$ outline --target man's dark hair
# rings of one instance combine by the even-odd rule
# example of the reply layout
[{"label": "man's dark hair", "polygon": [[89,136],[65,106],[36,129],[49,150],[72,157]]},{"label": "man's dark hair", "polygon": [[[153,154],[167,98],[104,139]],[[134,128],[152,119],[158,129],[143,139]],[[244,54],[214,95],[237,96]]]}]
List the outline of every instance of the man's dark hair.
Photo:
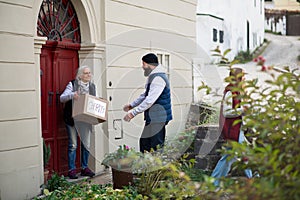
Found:
[{"label": "man's dark hair", "polygon": [[159,63],[158,60],[157,56],[153,53],[151,53],[144,55],[142,58],[142,60],[146,63],[154,66],[158,66]]}]

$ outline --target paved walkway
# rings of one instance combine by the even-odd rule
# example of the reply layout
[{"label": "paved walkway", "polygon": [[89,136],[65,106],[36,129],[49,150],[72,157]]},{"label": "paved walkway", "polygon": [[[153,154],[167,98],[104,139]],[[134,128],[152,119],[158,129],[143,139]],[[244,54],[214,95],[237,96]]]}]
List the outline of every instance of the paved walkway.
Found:
[{"label": "paved walkway", "polygon": [[66,180],[72,183],[77,183],[85,180],[86,178],[89,182],[90,180],[92,184],[98,184],[102,185],[107,184],[112,184],[112,174],[110,169],[105,169],[104,171],[98,174],[97,174],[92,178],[87,177],[78,175],[80,176],[79,177],[78,179],[70,179],[67,177],[66,176]]},{"label": "paved walkway", "polygon": [[300,55],[300,37],[298,36],[285,36],[266,33],[265,38],[269,40],[271,42],[262,54],[266,60],[266,65],[270,65],[281,68],[288,66],[293,70],[294,69],[300,70],[300,61],[298,60]]},{"label": "paved walkway", "polygon": [[104,185],[102,184],[112,184],[112,174],[110,169],[106,169],[105,171],[100,174],[99,174],[89,180],[93,181],[92,182],[92,183]]}]

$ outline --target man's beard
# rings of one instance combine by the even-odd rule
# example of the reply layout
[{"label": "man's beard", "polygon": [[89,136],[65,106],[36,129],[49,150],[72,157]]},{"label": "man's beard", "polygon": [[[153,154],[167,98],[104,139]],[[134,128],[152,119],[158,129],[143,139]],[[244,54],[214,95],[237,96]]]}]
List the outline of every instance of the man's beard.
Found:
[{"label": "man's beard", "polygon": [[144,70],[144,76],[147,77],[148,77],[151,72],[152,72],[152,69],[148,68],[147,68],[145,69]]}]

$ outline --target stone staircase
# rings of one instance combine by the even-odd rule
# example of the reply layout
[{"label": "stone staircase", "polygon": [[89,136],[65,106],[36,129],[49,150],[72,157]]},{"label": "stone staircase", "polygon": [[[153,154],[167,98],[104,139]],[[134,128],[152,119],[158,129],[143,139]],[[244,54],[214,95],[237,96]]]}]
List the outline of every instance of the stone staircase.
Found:
[{"label": "stone staircase", "polygon": [[217,125],[203,125],[197,127],[197,130],[194,142],[194,150],[196,161],[197,161],[195,167],[198,168],[205,170],[213,170],[213,169],[220,158],[221,156],[219,151],[218,151],[222,146],[224,142],[224,140],[220,138],[219,126]]},{"label": "stone staircase", "polygon": [[190,106],[189,116],[185,127],[196,127],[196,134],[193,141],[189,147],[186,152],[190,154],[188,158],[194,158],[196,161],[195,167],[200,169],[207,170],[213,170],[217,162],[221,156],[218,151],[222,146],[225,141],[220,137],[220,134],[218,124],[205,124],[210,115],[214,114],[216,112],[215,109],[203,103],[195,103]]}]

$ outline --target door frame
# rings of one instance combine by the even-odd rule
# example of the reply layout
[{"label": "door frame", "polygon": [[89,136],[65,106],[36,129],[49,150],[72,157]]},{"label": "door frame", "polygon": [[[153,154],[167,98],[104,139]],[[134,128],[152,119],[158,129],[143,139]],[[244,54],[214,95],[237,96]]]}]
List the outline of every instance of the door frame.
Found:
[{"label": "door frame", "polygon": [[[81,43],[81,48],[78,53],[79,55],[79,66],[83,66],[86,65],[90,67],[93,75],[93,80],[96,86],[96,92],[97,96],[107,99],[107,90],[108,84],[106,79],[107,77],[105,59],[105,46],[101,44],[85,44]],[[105,154],[109,152],[109,132],[108,123],[112,123],[108,118],[107,122],[103,123],[93,126],[93,130],[91,136],[91,144],[89,162],[89,167],[97,173],[105,170],[105,167],[101,164]]]},{"label": "door frame", "polygon": [[[99,31],[99,28],[105,27],[105,21],[103,17],[99,20],[95,18],[96,14],[94,9],[91,8],[95,7],[93,3],[80,0],[71,0],[75,9],[80,22],[81,36],[82,41],[80,50],[78,51],[79,59],[79,66],[87,65],[90,66],[94,76],[95,83],[97,87],[97,95],[107,99],[106,69],[105,57],[105,51],[106,47],[103,43],[104,37],[104,32]],[[46,44],[47,38],[38,36],[37,35],[37,24],[38,16],[40,9],[41,3],[40,1],[33,4],[33,11],[35,18],[33,18],[34,31],[34,50],[35,74],[33,78],[36,80],[36,98],[38,103],[37,108],[37,127],[39,130],[37,135],[39,147],[38,149],[41,168],[40,169],[40,182],[43,183],[43,150],[41,121],[40,76],[40,57],[42,45]],[[107,122],[94,127],[93,133],[91,136],[91,154],[89,164],[92,169],[94,169],[96,173],[104,170],[105,169],[101,162],[105,154],[109,152],[108,137],[109,133]],[[100,3],[101,9],[103,12],[105,8],[105,3],[101,1]]]},{"label": "door frame", "polygon": [[[97,95],[107,99],[106,69],[105,62],[105,45],[87,44],[81,44],[81,48],[78,52],[79,60],[79,66],[86,65],[90,66],[94,76],[95,83],[97,87]],[[97,173],[106,169],[101,163],[102,160],[107,152],[109,152],[109,132],[108,127],[109,119],[107,123],[103,123],[94,127],[93,132],[91,136],[91,154],[89,164],[91,168]],[[41,101],[40,74],[38,73],[38,76],[35,76],[36,81],[37,85],[37,91],[36,96],[38,104],[37,106],[39,119],[38,122],[37,127],[39,127],[39,134],[38,138],[39,144],[40,160],[41,166],[43,166],[43,146],[41,118]],[[40,37],[36,36],[34,39],[36,71],[37,72],[40,72],[40,57],[42,46],[46,44],[47,38],[45,37]],[[39,181],[43,182],[43,176],[41,176]],[[41,168],[41,174],[43,174],[43,167]]]},{"label": "door frame", "polygon": [[[78,51],[80,48],[80,43],[70,43],[67,41],[53,41],[47,40],[43,46],[41,51],[46,63],[41,63],[40,69],[43,69],[41,77],[45,82],[41,82],[42,89],[41,106],[45,109],[44,112],[48,110],[47,115],[42,115],[42,122],[44,122],[47,127],[42,128],[42,135],[47,145],[50,144],[52,153],[49,165],[50,169],[50,172],[54,171],[61,175],[66,175],[68,171],[68,155],[67,151],[68,141],[68,137],[64,122],[63,121],[63,104],[60,103],[59,98],[60,95],[64,90],[68,82],[74,79],[77,69],[79,66],[79,60]],[[76,161],[79,170],[80,156],[80,145],[78,145]],[[60,63],[65,61],[68,60],[68,67],[64,68]],[[66,73],[69,80],[63,80],[62,75]],[[78,140],[78,144],[80,144],[80,140]]]}]

